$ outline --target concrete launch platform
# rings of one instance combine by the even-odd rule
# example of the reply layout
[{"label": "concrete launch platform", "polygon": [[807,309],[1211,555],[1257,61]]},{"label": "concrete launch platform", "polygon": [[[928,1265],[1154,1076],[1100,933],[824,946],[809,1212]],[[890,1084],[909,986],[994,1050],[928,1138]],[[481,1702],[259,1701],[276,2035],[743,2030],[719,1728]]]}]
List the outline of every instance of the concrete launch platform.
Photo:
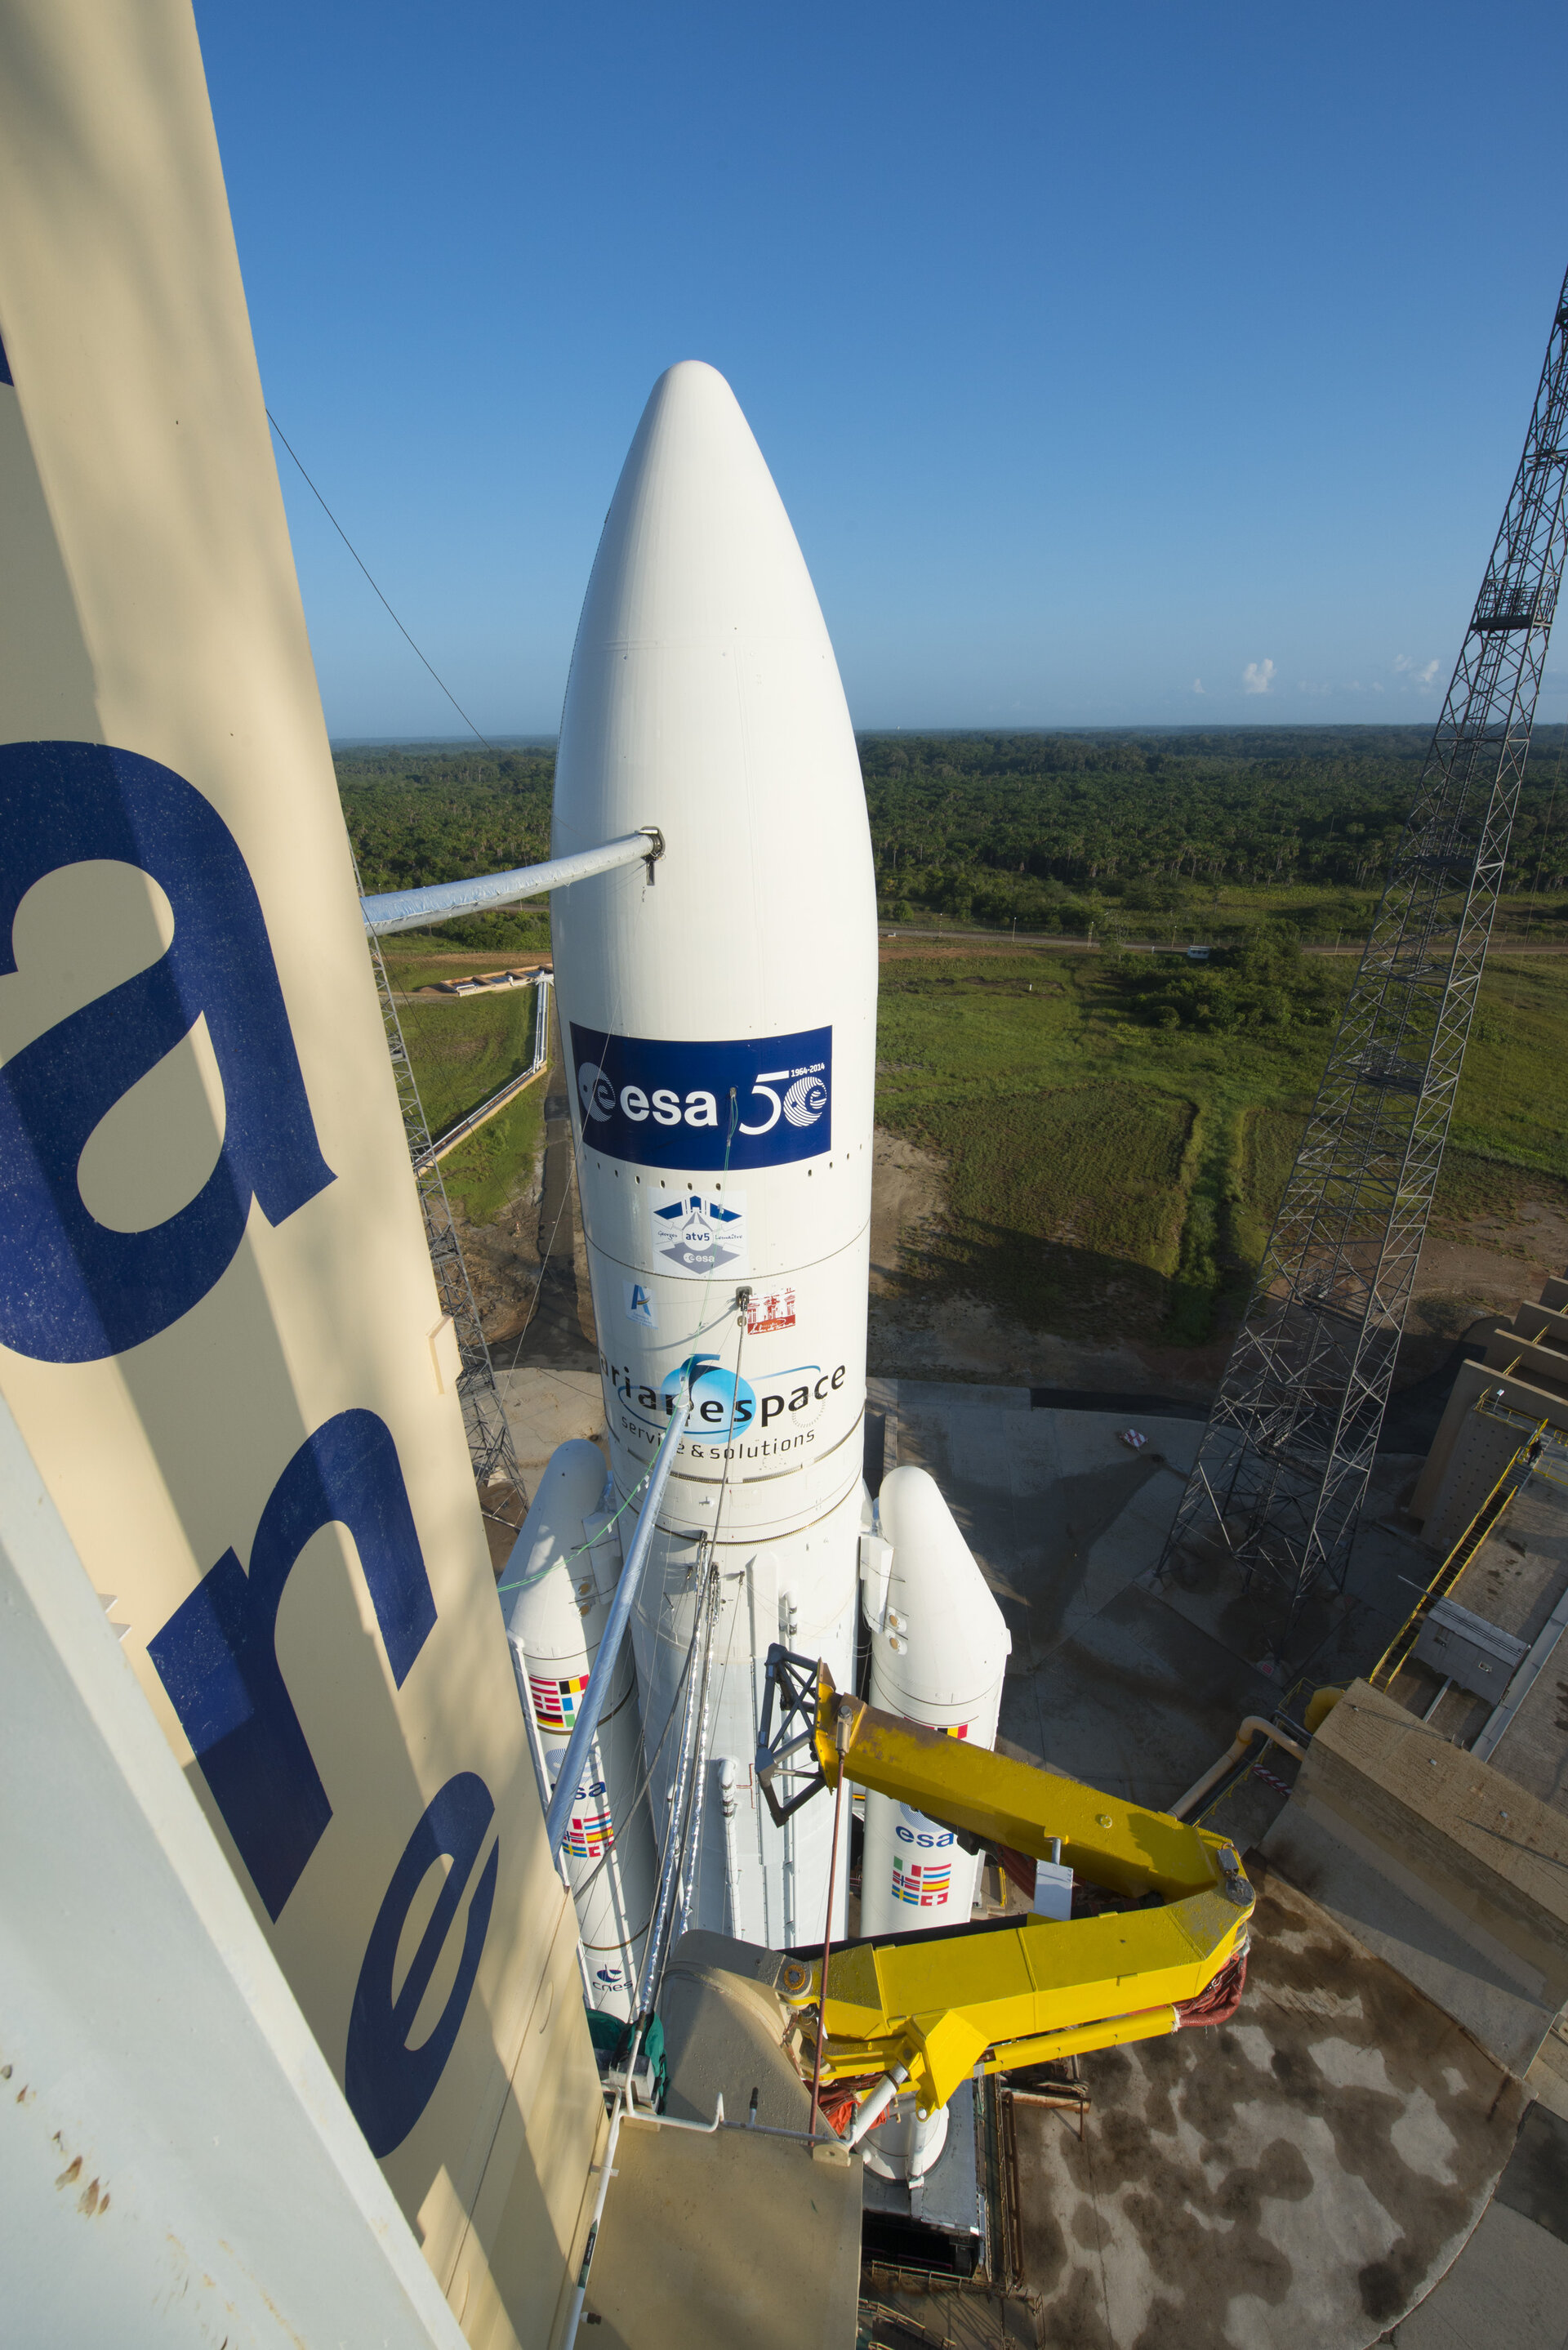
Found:
[{"label": "concrete launch platform", "polygon": [[[1536,2062],[1526,2083],[1445,2012],[1439,1975],[1423,1989],[1399,1963],[1399,1888],[1370,1869],[1355,1910],[1314,1902],[1251,1849],[1249,1863],[1263,1884],[1248,1992],[1234,2024],[1080,2060],[1092,2104],[1081,2141],[1074,2115],[1014,2105],[1020,2232],[1015,2276],[920,2287],[909,2272],[877,2267],[861,2287],[876,2342],[1063,2343],[1094,2350],[1367,2350],[1379,2341],[1433,2350],[1508,2340],[1511,2350],[1563,2350],[1568,2333],[1568,2245],[1516,2181],[1529,2130],[1568,2129],[1568,2041],[1560,2083]],[[1013,1631],[1001,1742],[1139,1802],[1170,1803],[1227,1747],[1240,1719],[1367,1669],[1404,1618],[1431,1561],[1397,1515],[1418,1460],[1382,1455],[1346,1598],[1318,1615],[1284,1672],[1269,1651],[1267,1627],[1228,1589],[1158,1586],[1151,1572],[1202,1428],[1193,1418],[1034,1407],[1028,1388],[872,1381],[868,1409],[886,1417],[885,1466],[917,1461],[937,1475]],[[530,1467],[566,1437],[598,1434],[603,1407],[595,1373],[540,1366],[504,1381],[509,1419]],[[1210,1816],[1245,1849],[1258,1847],[1284,1810],[1298,1766],[1275,1752]],[[1130,1424],[1148,1439],[1137,1452],[1118,1440]]]},{"label": "concrete launch platform", "polygon": [[1527,2092],[1393,1970],[1362,1950],[1311,1902],[1273,1878],[1259,1902],[1246,1999],[1233,2024],[1084,2058],[1080,2069],[1094,2102],[1080,2142],[1075,2119],[1015,2106],[1023,2288],[1039,2301],[1045,2341],[1116,2345],[1116,2350],[1231,2344],[1251,2350],[1364,2350],[1429,2293],[1465,2244],[1511,2153]]},{"label": "concrete launch platform", "polygon": [[[1555,2265],[1567,2248],[1548,2227],[1500,2201],[1522,2113],[1559,2129],[1539,2059],[1527,2085],[1401,1972],[1251,1850],[1249,1864],[1264,1885],[1247,1996],[1235,2024],[1080,2060],[1094,2105],[1081,2143],[1073,2116],[1015,2105],[1022,2241],[1016,2285],[1044,2342],[1150,2350],[1233,2343],[1249,2350],[1363,2350],[1387,2339],[1429,2350],[1508,2340],[1511,2350],[1563,2350]],[[886,1464],[917,1461],[938,1476],[1013,1631],[1000,1742],[1136,1801],[1169,1804],[1229,1745],[1239,1721],[1366,1671],[1386,1647],[1431,1574],[1430,1557],[1397,1514],[1420,1456],[1380,1455],[1346,1594],[1308,1617],[1283,1669],[1272,1652],[1267,1617],[1224,1580],[1181,1588],[1152,1574],[1202,1427],[1184,1415],[1037,1408],[1029,1389],[902,1380],[872,1382],[868,1407],[886,1415]],[[1254,1849],[1284,1809],[1298,1766],[1276,1752],[1223,1798],[1207,1822]],[[919,2321],[950,2339],[1012,2340],[1017,2319],[970,2309],[971,2332],[955,2330],[950,2293]],[[1382,1876],[1362,1888],[1367,1939],[1394,1926],[1398,1890]],[[1129,1424],[1148,1439],[1137,1451],[1119,1441]],[[1498,2325],[1481,2319],[1495,2286]]]},{"label": "concrete launch platform", "polygon": [[[1033,1407],[1030,1388],[872,1379],[867,1409],[886,1415],[886,1466],[915,1461],[935,1475],[1002,1609],[1013,1638],[1000,1724],[1003,1742],[1025,1755],[1141,1804],[1170,1804],[1229,1744],[1242,1715],[1275,1711],[1299,1679],[1310,1688],[1347,1678],[1376,1659],[1409,1609],[1407,1577],[1430,1576],[1425,1552],[1391,1516],[1419,1465],[1418,1456],[1380,1455],[1345,1599],[1310,1610],[1283,1670],[1271,1653],[1274,1610],[1243,1599],[1229,1581],[1208,1587],[1157,1583],[1152,1573],[1203,1429],[1193,1418]],[[1224,1816],[1225,1831],[1246,1841],[1268,1825],[1289,1785],[1250,1805],[1243,1795]],[[1148,1439],[1136,1452],[1120,1440],[1129,1425]]]}]

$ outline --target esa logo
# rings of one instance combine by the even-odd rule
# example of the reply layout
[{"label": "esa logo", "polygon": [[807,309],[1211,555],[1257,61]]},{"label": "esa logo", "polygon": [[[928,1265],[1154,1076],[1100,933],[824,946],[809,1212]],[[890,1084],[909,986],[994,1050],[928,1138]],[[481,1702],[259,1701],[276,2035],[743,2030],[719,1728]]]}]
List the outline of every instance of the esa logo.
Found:
[{"label": "esa logo", "polygon": [[625,1161],[691,1172],[768,1167],[827,1153],[832,1148],[832,1032],[830,1027],[761,1039],[695,1044],[620,1036],[571,1024],[576,1088],[585,1144]]},{"label": "esa logo", "polygon": [[953,1846],[956,1840],[953,1831],[940,1827],[905,1804],[900,1803],[898,1809],[900,1816],[895,1827],[895,1835],[902,1843],[922,1849],[938,1849]]}]

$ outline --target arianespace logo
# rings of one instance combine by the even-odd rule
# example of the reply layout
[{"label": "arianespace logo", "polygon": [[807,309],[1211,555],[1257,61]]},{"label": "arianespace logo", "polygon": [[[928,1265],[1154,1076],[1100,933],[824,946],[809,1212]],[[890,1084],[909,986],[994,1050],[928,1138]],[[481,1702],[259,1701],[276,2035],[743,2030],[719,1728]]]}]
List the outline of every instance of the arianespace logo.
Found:
[{"label": "arianespace logo", "polygon": [[573,1063],[584,1138],[587,1146],[632,1163],[692,1172],[770,1167],[827,1153],[832,1146],[832,1027],[762,1039],[691,1043],[616,1036],[571,1023]]},{"label": "arianespace logo", "polygon": [[724,1367],[716,1357],[699,1355],[671,1367],[658,1386],[639,1381],[632,1370],[600,1358],[603,1375],[620,1399],[623,1433],[657,1443],[674,1410],[681,1369],[690,1378],[691,1407],[684,1449],[701,1455],[703,1440],[718,1445],[744,1442],[748,1457],[789,1451],[814,1441],[814,1430],[830,1398],[843,1388],[847,1367],[799,1364],[770,1377],[765,1386],[757,1386]]}]

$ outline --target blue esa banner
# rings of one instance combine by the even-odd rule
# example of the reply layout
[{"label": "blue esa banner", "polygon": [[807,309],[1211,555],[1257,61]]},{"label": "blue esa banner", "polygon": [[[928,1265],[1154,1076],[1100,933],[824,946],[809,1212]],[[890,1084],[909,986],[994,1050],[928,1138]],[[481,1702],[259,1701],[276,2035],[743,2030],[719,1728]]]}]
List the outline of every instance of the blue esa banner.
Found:
[{"label": "blue esa banner", "polygon": [[609,1156],[660,1169],[742,1171],[825,1155],[831,1148],[831,1026],[764,1039],[691,1043],[616,1036],[571,1023],[575,1082],[586,1144]]}]

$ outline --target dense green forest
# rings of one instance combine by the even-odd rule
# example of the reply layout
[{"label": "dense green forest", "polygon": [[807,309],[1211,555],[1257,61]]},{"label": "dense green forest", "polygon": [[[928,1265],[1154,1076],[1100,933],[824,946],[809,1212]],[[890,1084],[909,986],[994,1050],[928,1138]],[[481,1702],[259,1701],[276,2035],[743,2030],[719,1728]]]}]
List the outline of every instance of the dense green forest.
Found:
[{"label": "dense green forest", "polygon": [[[870,734],[859,742],[883,918],[1072,933],[1161,929],[1175,919],[1188,935],[1226,939],[1266,916],[1291,922],[1304,939],[1359,932],[1368,920],[1428,753],[1428,729],[1394,726],[1117,733]],[[532,743],[490,755],[456,747],[344,748],[336,756],[344,811],[367,890],[407,887],[524,864],[547,854],[554,753]],[[1568,880],[1568,792],[1560,791],[1568,728],[1538,729],[1513,832],[1506,888],[1553,919]],[[445,928],[452,945],[501,950],[542,941],[537,917],[501,914]]]},{"label": "dense green forest", "polygon": [[[538,861],[547,856],[555,753],[550,746],[503,750],[498,757],[442,746],[373,747],[335,753],[341,803],[364,890],[375,892],[433,884]],[[544,914],[514,911],[441,925],[442,945],[501,951],[546,943],[547,927]]]}]

